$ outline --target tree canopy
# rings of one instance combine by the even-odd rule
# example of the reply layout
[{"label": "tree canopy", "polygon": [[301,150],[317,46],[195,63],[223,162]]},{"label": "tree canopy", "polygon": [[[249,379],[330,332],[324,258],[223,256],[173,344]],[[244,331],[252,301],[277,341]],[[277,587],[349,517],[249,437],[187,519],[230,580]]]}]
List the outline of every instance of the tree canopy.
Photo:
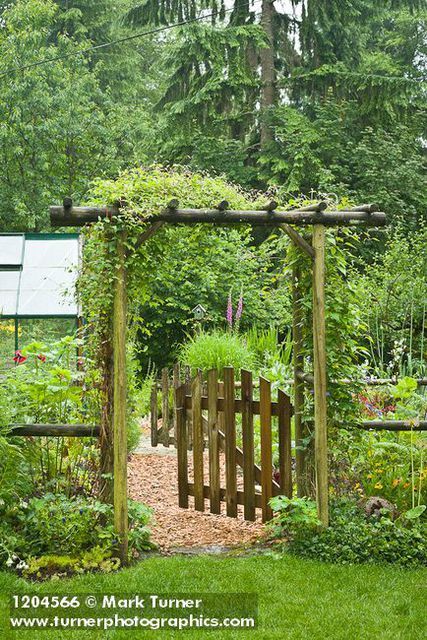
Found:
[{"label": "tree canopy", "polygon": [[[18,0],[2,5],[0,35],[0,168],[0,224],[3,229],[46,229],[48,204],[68,194],[82,202],[94,177],[114,177],[121,168],[137,163],[158,161],[221,174],[249,188],[278,187],[290,196],[312,191],[375,201],[410,228],[417,228],[427,205],[425,131],[426,27],[427,3],[423,0],[352,0],[348,2],[316,0],[269,1],[169,0],[82,2],[78,0]],[[108,42],[108,47],[90,49]]]}]

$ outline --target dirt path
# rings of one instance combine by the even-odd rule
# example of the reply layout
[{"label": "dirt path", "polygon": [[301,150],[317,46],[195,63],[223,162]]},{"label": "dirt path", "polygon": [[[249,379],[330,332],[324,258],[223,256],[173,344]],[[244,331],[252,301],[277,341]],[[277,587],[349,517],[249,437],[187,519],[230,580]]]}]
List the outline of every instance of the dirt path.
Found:
[{"label": "dirt path", "polygon": [[[253,543],[263,535],[264,528],[260,520],[253,522],[244,521],[242,515],[242,507],[239,506],[239,518],[229,518],[224,513],[217,515],[209,514],[209,501],[205,500],[205,513],[195,511],[190,497],[190,509],[178,508],[177,473],[176,449],[161,446],[152,449],[144,437],[137,452],[130,457],[128,477],[130,497],[143,502],[154,509],[153,539],[161,549],[166,551],[181,547],[228,547]],[[191,466],[191,452],[188,459]],[[221,506],[225,511],[225,504]]]}]

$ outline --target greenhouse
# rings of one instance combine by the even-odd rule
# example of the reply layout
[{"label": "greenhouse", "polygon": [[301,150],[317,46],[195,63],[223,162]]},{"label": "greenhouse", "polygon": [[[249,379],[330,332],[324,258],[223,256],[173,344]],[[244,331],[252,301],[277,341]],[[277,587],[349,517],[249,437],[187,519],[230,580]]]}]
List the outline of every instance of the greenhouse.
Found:
[{"label": "greenhouse", "polygon": [[78,306],[74,293],[76,276],[80,258],[80,243],[78,234],[45,234],[0,234],[0,342],[2,355],[6,357],[18,349],[22,340],[26,342],[50,335],[63,335],[74,329],[78,320]]}]

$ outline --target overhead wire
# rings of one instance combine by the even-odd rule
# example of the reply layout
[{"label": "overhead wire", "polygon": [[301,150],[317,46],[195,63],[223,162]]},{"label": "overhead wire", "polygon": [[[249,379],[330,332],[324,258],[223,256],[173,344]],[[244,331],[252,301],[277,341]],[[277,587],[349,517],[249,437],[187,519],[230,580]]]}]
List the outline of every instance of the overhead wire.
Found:
[{"label": "overhead wire", "polygon": [[[37,67],[54,62],[106,48],[118,44],[130,41],[150,35],[154,35],[160,33],[176,28],[211,18],[216,16],[216,13],[213,12],[205,14],[171,24],[158,27],[152,29],[127,36],[81,49],[57,56],[47,58],[31,63],[10,68],[0,73],[0,77]],[[234,7],[233,7],[224,10],[225,14],[234,11]],[[249,1],[240,6],[251,6],[253,2]]]}]

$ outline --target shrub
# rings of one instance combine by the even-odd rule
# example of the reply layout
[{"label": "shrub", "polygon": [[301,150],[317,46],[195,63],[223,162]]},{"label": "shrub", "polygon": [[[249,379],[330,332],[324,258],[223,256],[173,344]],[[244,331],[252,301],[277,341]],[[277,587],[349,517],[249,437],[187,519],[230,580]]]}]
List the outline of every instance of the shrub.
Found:
[{"label": "shrub", "polygon": [[253,354],[248,347],[245,339],[238,334],[216,330],[211,332],[202,332],[198,333],[193,337],[182,347],[180,355],[180,361],[184,364],[190,365],[193,371],[200,369],[204,371],[211,369],[217,369],[219,375],[221,375],[223,367],[232,366],[238,371],[242,368],[251,369],[254,365],[255,359]]},{"label": "shrub", "polygon": [[[106,553],[117,548],[118,542],[113,525],[113,507],[90,497],[74,496],[70,498],[62,494],[58,495],[48,493],[40,497],[33,497],[27,502],[22,501],[14,507],[3,511],[0,533],[0,564],[11,566],[15,560],[21,561],[43,555],[66,555],[75,558],[83,558],[82,554],[98,546]],[[129,501],[129,553],[131,557],[152,548],[148,525],[151,515],[151,509],[140,503]]]},{"label": "shrub", "polygon": [[420,520],[423,510],[419,509],[412,516],[412,510],[394,521],[386,512],[379,517],[366,517],[364,510],[354,502],[347,499],[336,501],[331,505],[330,526],[324,529],[314,526],[314,520],[310,517],[305,524],[301,519],[302,514],[311,514],[315,508],[315,503],[307,498],[289,501],[276,498],[271,501],[276,514],[272,522],[273,533],[287,537],[286,547],[288,551],[299,556],[342,564],[371,563],[393,563],[403,566],[427,565],[426,524]]}]

